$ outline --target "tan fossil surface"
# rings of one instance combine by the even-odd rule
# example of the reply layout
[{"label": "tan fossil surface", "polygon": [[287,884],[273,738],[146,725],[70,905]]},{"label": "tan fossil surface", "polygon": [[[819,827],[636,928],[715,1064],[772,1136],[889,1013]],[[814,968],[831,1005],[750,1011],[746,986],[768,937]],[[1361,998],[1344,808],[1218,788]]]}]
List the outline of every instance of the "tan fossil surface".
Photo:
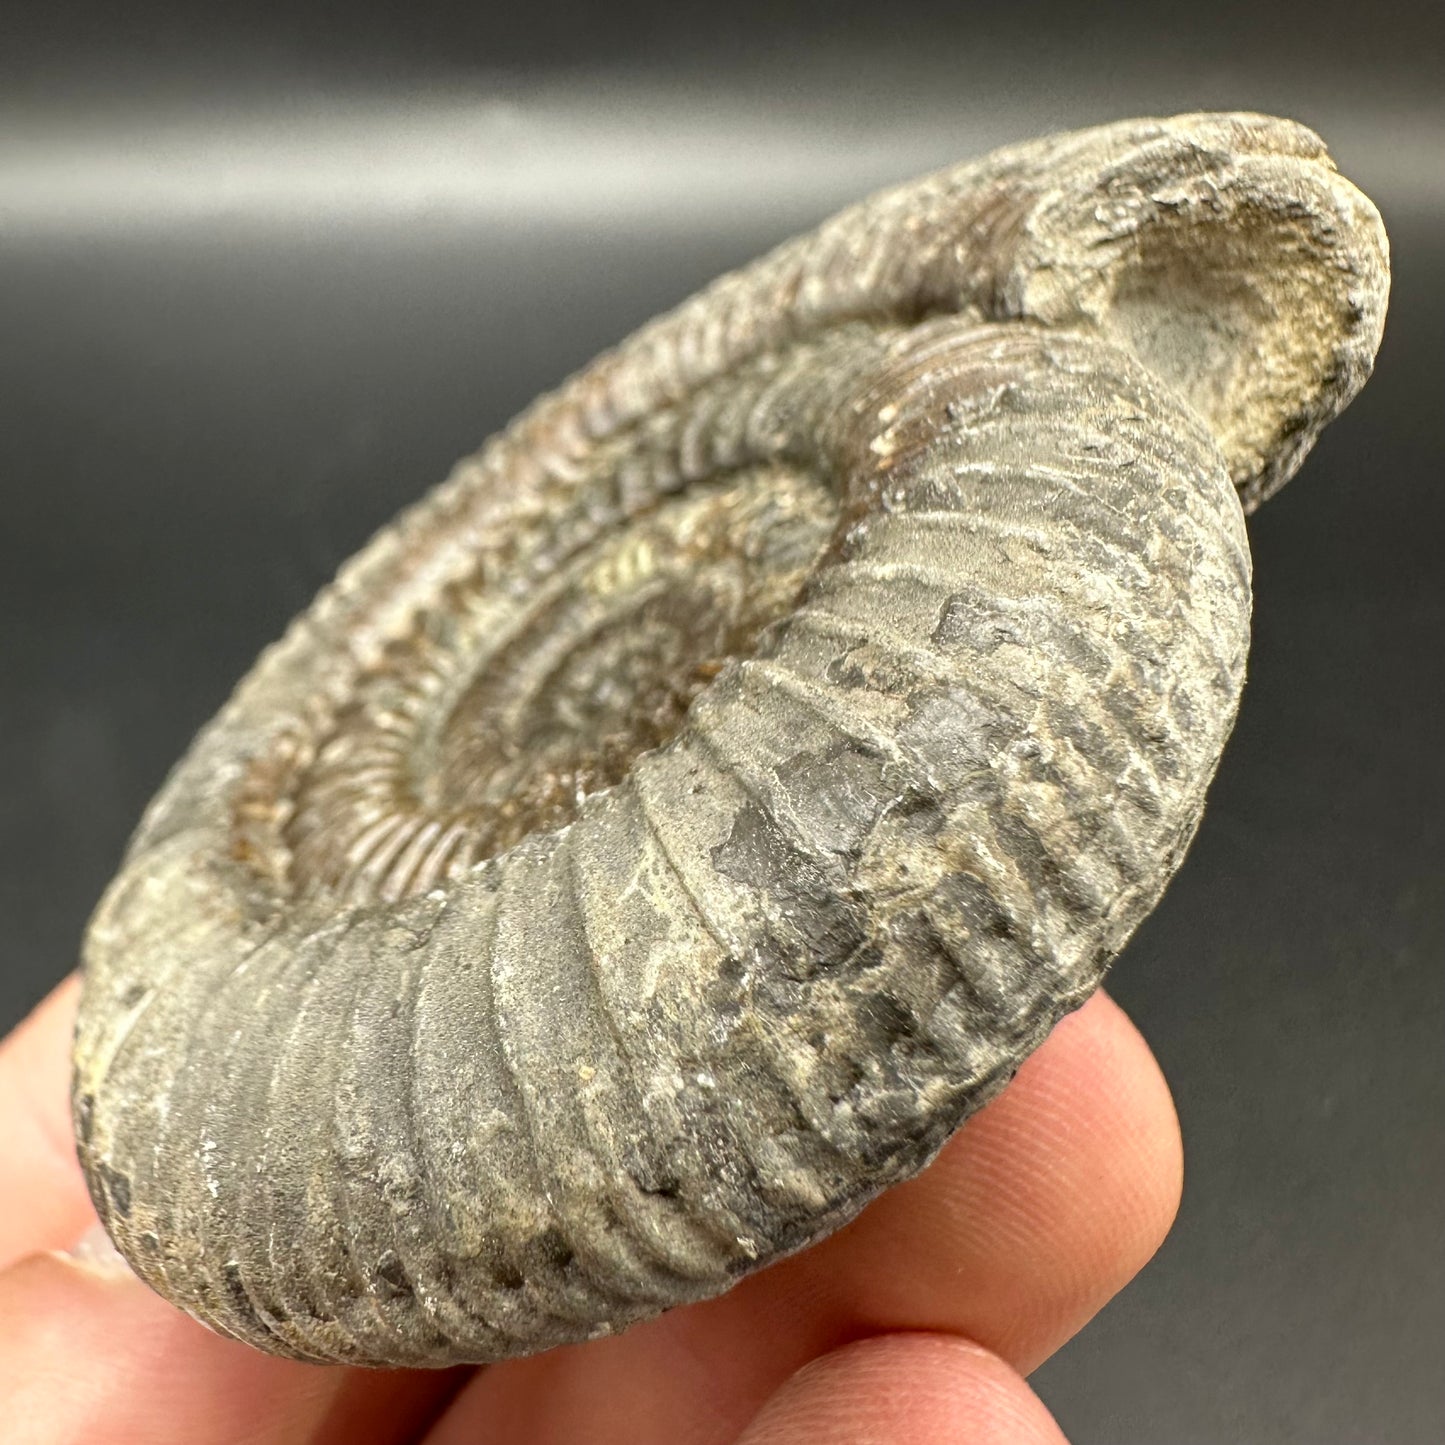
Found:
[{"label": "tan fossil surface", "polygon": [[707,289],[546,395],[363,550],[256,665],[147,810],[87,935],[73,1098],[79,1153],[101,1219],[139,1275],[218,1331],[300,1359],[399,1366],[494,1360],[598,1335],[700,1298],[839,1226],[883,1188],[916,1172],[1089,991],[1166,886],[1192,838],[1240,697],[1249,637],[1250,567],[1244,515],[1284,482],[1370,373],[1388,299],[1388,248],[1378,215],[1303,126],[1251,114],[1125,122],[1017,146],[880,194]]}]

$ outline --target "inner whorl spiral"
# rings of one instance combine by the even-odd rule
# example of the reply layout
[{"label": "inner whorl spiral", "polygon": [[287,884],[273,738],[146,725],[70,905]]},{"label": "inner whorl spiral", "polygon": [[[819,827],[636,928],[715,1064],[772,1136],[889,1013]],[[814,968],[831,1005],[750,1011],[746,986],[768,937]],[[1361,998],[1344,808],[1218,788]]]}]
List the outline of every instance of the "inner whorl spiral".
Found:
[{"label": "inner whorl spiral", "polygon": [[355,559],[241,685],[153,802],[89,931],[74,1088],[79,1151],[100,1216],[140,1275],[214,1328],[297,1358],[403,1365],[501,1358],[596,1335],[705,1295],[847,1220],[878,1190],[915,1171],[1094,985],[1182,859],[1236,709],[1248,640],[1249,564],[1242,512],[1280,484],[1367,375],[1382,323],[1387,272],[1379,220],[1305,130],[1260,117],[1180,117],[1038,141],[884,194],[705,291],[545,397]]},{"label": "inner whorl spiral", "polygon": [[309,748],[306,764],[288,769],[289,790],[265,789],[276,770],[258,758],[255,783],[242,794],[242,814],[251,819],[285,807],[287,819],[272,842],[256,840],[257,852],[278,844],[289,856],[289,882],[298,890],[322,888],[359,899],[395,899],[423,892],[516,845],[529,835],[573,822],[583,798],[621,782],[637,754],[666,743],[681,727],[691,702],[732,657],[750,654],[763,628],[785,616],[827,545],[836,520],[837,503],[817,481],[783,469],[759,467],[689,491],[559,553],[550,573],[510,615],[501,616],[493,598],[465,587],[452,589],[442,606],[419,619],[413,640],[360,679],[353,698]]}]

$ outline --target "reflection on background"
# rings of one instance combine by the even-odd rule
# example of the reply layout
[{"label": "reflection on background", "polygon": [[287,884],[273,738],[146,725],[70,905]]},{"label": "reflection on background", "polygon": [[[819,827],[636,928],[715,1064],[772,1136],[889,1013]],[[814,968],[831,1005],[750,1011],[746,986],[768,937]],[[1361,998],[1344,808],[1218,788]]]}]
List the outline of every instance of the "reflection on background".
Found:
[{"label": "reflection on background", "polygon": [[1392,230],[1398,280],[1380,374],[1295,483],[1254,520],[1258,624],[1245,705],[1197,845],[1171,893],[1116,969],[1114,988],[1153,1040],[1177,1093],[1192,1169],[1181,1226],[1152,1269],[1038,1378],[1042,1392],[1077,1442],[1422,1442],[1445,1437],[1438,1363],[1445,1337],[1439,1201],[1445,1194],[1439,1040],[1445,1029],[1445,770],[1437,740],[1445,693],[1438,382],[1445,324],[1445,129],[1435,17],[1393,34],[1387,5],[1215,9],[1183,33],[1141,7],[1091,7],[1088,23],[1045,10],[974,44],[958,7],[932,5],[866,44],[863,6],[743,5],[729,31],[715,5],[555,7],[482,37],[478,7],[406,18],[308,5],[285,22],[253,5],[216,32],[155,0],[127,7],[125,32],[68,0],[0,53],[0,647],[1,1028],[71,965],[82,924],[143,803],[235,678],[363,538],[535,395],[662,307],[867,190],[1017,138],[1133,114],[1228,106],[1292,114],[1322,131],[1343,169],[1380,203]]},{"label": "reflection on background", "polygon": [[[805,217],[884,183],[1044,131],[1188,107],[1257,108],[1303,118],[1322,132],[1349,173],[1370,176],[1374,195],[1415,209],[1445,203],[1445,118],[1423,99],[1392,93],[1363,109],[1348,89],[1323,96],[1292,84],[1214,80],[1181,97],[1177,85],[1140,75],[1120,95],[1070,77],[1036,77],[1034,86],[957,87],[935,68],[895,73],[861,63],[827,80],[794,80],[780,96],[761,79],[687,88],[592,74],[574,77],[565,86],[517,77],[373,95],[326,93],[232,103],[220,110],[175,102],[147,108],[117,97],[108,106],[11,115],[0,136],[0,190],[13,236],[222,223],[290,227],[426,222],[484,226],[642,224],[681,229],[736,218]],[[860,74],[871,78],[867,89],[844,83]]]}]

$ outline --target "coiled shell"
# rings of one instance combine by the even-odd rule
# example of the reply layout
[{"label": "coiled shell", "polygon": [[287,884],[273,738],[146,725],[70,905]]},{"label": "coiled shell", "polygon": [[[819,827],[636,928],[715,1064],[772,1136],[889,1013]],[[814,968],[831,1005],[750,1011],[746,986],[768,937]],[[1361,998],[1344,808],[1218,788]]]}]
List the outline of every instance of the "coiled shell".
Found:
[{"label": "coiled shell", "polygon": [[1302,127],[1253,115],[1126,123],[1020,146],[880,195],[701,293],[541,400],[355,558],[241,684],[152,803],[88,932],[73,1095],[79,1152],[101,1219],[142,1278],[216,1330],[301,1359],[401,1366],[493,1360],[595,1335],[726,1289],[738,1276],[837,1227],[882,1188],[915,1172],[1094,985],[1175,871],[1194,831],[1240,695],[1248,641],[1249,563],[1243,513],[1281,484],[1368,375],[1382,327],[1389,270],[1380,219]]}]

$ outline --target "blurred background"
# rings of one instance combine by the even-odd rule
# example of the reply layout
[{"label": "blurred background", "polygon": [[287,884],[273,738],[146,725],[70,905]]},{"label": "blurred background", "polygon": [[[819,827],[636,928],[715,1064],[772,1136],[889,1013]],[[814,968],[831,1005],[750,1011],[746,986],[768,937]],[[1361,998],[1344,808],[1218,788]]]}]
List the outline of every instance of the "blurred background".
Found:
[{"label": "blurred background", "polygon": [[871,189],[1018,138],[1128,116],[1202,108],[1263,109],[1310,123],[1384,212],[1394,246],[1396,288],[1377,376],[1288,489],[1255,517],[1256,635],[1244,705],[1197,844],[1168,897],[1118,963],[1110,986],[1150,1037],[1176,1092],[1190,1164],[1182,1217],[1156,1263],[1035,1381],[1073,1442],[1437,1443],[1445,1437],[1445,725],[1442,400],[1445,395],[1445,51],[1438,8],[1424,4],[1023,5],[685,0],[664,4],[254,3],[213,9],[176,0],[0,0],[0,1031],[73,966],[83,924],[148,796],[256,653],[368,535],[529,400],[658,310]]}]

